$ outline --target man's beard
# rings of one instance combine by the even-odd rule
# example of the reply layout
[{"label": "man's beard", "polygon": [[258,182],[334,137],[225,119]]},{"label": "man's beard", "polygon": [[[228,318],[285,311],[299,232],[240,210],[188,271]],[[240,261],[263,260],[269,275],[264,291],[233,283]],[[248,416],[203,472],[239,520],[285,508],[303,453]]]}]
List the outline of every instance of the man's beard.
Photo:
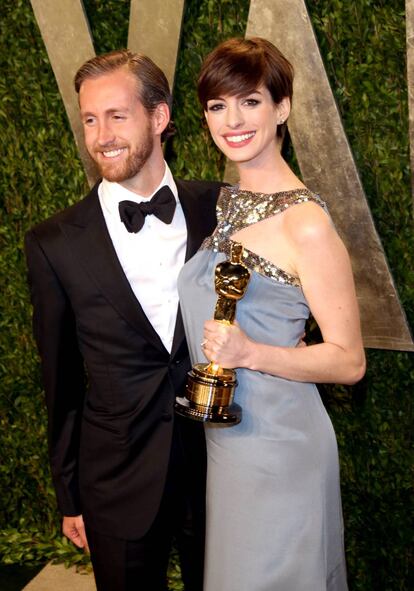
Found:
[{"label": "man's beard", "polygon": [[[138,145],[134,151],[129,154],[127,158],[118,164],[107,162],[98,161],[94,159],[98,167],[101,176],[107,180],[112,182],[116,182],[120,183],[132,178],[138,174],[144,166],[153,152],[154,140],[150,132],[150,126],[147,127],[147,132],[140,145]],[[117,145],[104,146],[107,151],[117,149]],[[103,151],[101,146],[100,151]]]}]

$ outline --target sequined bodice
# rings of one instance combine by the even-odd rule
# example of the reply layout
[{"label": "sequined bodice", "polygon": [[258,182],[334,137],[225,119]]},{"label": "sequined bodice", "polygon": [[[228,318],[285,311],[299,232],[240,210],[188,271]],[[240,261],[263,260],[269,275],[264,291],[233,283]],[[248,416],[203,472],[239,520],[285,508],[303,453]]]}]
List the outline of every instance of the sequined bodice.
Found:
[{"label": "sequined bodice", "polygon": [[[325,204],[318,195],[307,189],[297,189],[270,194],[258,193],[241,190],[236,186],[222,187],[217,205],[217,226],[213,234],[204,240],[201,249],[208,249],[217,252],[222,252],[229,256],[232,242],[230,237],[236,232],[250,225],[277,214],[296,204],[312,201],[326,209]],[[300,287],[299,278],[282,270],[268,260],[249,250],[244,247],[243,261],[249,268],[261,274],[269,277],[279,282]]]}]

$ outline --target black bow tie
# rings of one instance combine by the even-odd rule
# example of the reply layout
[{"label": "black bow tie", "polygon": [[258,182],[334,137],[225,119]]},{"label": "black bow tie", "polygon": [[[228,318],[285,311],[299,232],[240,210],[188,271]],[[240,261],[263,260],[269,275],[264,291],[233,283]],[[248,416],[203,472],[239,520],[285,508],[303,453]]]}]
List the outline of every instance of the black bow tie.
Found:
[{"label": "black bow tie", "polygon": [[149,202],[144,202],[138,203],[126,200],[119,203],[119,208],[120,218],[129,232],[137,233],[144,226],[145,215],[154,215],[166,224],[170,224],[173,218],[176,205],[174,196],[171,190],[168,186],[164,185],[154,195]]}]

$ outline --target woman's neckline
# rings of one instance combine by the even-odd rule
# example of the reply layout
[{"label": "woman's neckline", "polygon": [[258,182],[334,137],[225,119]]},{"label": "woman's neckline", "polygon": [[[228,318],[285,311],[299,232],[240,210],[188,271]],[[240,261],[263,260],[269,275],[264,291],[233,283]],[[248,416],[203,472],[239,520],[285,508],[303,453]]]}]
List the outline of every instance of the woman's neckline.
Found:
[{"label": "woman's neckline", "polygon": [[237,192],[250,194],[255,195],[273,196],[300,193],[305,193],[312,194],[311,190],[305,187],[300,187],[272,192],[269,193],[261,191],[253,191],[241,188],[237,185],[225,186],[224,188],[232,192]]}]

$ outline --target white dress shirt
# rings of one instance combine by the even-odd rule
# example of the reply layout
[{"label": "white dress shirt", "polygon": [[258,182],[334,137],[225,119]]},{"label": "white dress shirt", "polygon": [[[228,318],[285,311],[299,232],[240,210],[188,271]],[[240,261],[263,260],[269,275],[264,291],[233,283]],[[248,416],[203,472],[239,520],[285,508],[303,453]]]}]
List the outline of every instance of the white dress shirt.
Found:
[{"label": "white dress shirt", "polygon": [[137,202],[149,201],[153,197],[142,197],[116,183],[103,179],[98,189],[99,199],[110,236],[120,263],[135,295],[147,317],[158,334],[167,350],[171,351],[178,307],[177,276],[185,261],[187,232],[185,219],[178,197],[177,189],[170,170],[166,163],[165,175],[153,194],[164,185],[168,185],[174,194],[177,204],[171,224],[166,224],[153,215],[146,215],[143,228],[137,233],[129,233],[120,218],[118,207],[119,202],[125,200]]}]

